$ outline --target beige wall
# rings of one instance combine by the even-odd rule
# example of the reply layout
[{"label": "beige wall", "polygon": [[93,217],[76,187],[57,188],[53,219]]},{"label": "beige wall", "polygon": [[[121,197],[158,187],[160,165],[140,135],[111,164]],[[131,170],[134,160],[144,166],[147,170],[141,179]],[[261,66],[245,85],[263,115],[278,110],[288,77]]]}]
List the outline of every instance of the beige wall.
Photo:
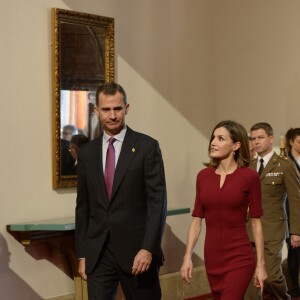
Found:
[{"label": "beige wall", "polygon": [[300,127],[299,111],[300,87],[300,61],[299,57],[300,49],[300,21],[299,17],[300,1],[294,0],[285,1],[281,0],[248,1],[242,0],[216,0],[214,4],[214,47],[216,55],[216,99],[217,119],[232,118],[241,121],[249,129],[255,122],[267,121],[274,127],[277,146],[281,131],[285,133],[290,126]]},{"label": "beige wall", "polygon": [[[117,79],[126,89],[131,106],[127,122],[132,128],[150,134],[160,141],[165,161],[168,189],[169,206],[188,206],[192,208],[195,188],[195,176],[205,160],[208,139],[212,127],[218,120],[231,118],[241,122],[247,127],[260,120],[271,122],[278,134],[291,126],[299,126],[300,62],[299,57],[300,39],[299,1],[269,0],[225,0],[168,0],[162,1],[118,0],[44,0],[10,1],[0,0],[0,47],[2,94],[0,117],[2,140],[0,165],[1,170],[0,239],[0,288],[3,299],[26,299],[31,300],[67,294],[73,292],[73,283],[59,268],[59,262],[49,263],[50,253],[40,256],[25,248],[6,232],[5,224],[74,215],[76,193],[74,189],[58,191],[52,191],[51,133],[51,27],[50,8],[55,7],[97,14],[115,18],[116,67]],[[174,261],[174,255],[181,257],[190,216],[168,217],[167,235],[164,244],[169,261]],[[201,241],[197,247],[197,254],[203,259],[203,244]]]},{"label": "beige wall", "polygon": [[[6,224],[74,215],[76,193],[74,189],[59,191],[52,190],[51,133],[51,22],[50,7],[57,7],[108,16],[115,18],[117,80],[126,88],[131,106],[128,118],[128,125],[137,130],[145,132],[157,138],[160,142],[165,161],[168,188],[169,206],[186,206],[191,207],[194,199],[195,177],[202,163],[206,158],[207,136],[215,120],[215,93],[211,6],[209,1],[156,0],[152,1],[129,0],[119,1],[106,0],[66,1],[43,0],[11,1],[0,0],[1,72],[2,92],[0,125],[2,135],[1,160],[0,249],[1,299],[26,299],[31,300],[67,294],[73,292],[73,281],[59,269],[61,261],[50,262],[53,254],[44,249],[43,254],[37,253],[34,247],[26,249],[6,232]],[[182,258],[183,246],[190,216],[168,217],[168,236],[180,250],[178,255]],[[175,253],[166,240],[165,241],[169,258]]]}]

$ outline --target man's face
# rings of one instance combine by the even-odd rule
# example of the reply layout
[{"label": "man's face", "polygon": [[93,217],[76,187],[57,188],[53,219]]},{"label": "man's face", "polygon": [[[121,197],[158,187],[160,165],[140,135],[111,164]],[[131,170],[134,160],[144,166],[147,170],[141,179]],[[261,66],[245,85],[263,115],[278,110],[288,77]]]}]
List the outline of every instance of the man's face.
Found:
[{"label": "man's face", "polygon": [[70,129],[63,129],[62,135],[62,139],[69,141],[71,141],[72,135],[72,130]]},{"label": "man's face", "polygon": [[268,136],[265,130],[263,129],[257,129],[259,130],[255,130],[251,131],[251,137],[254,147],[254,148],[258,155],[262,157],[266,155],[272,151],[273,137],[274,136]]},{"label": "man's face", "polygon": [[119,133],[124,128],[125,124],[125,114],[127,114],[129,108],[129,104],[124,105],[123,99],[123,95],[118,92],[114,95],[106,95],[102,93],[99,94],[99,101],[98,106],[95,107],[95,111],[99,118],[104,130],[108,135],[113,136]]}]

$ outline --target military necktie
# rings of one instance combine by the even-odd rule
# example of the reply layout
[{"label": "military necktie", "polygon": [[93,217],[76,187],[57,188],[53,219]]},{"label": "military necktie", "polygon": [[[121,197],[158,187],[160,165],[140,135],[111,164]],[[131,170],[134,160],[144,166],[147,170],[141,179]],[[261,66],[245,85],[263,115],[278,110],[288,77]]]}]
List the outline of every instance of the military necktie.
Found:
[{"label": "military necktie", "polygon": [[264,168],[264,163],[263,165],[264,161],[262,157],[260,160],[260,164],[258,172],[260,176],[260,174],[261,174]]}]

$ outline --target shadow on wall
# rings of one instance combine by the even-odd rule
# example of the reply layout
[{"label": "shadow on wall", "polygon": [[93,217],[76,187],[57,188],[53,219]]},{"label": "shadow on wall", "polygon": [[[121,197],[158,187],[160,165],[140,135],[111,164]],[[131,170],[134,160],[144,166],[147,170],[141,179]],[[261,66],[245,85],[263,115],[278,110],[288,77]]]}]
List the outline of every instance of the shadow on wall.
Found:
[{"label": "shadow on wall", "polygon": [[42,299],[28,284],[9,268],[10,256],[11,255],[8,249],[7,243],[2,234],[0,232],[0,279],[1,277],[0,283],[1,299],[6,300],[12,299],[33,300],[40,300]]},{"label": "shadow on wall", "polygon": [[[161,269],[160,274],[164,274],[168,273],[179,272],[181,265],[183,261],[183,257],[185,253],[185,249],[186,245],[173,233],[171,228],[167,223],[164,232],[164,236],[162,246],[165,258],[164,266]],[[204,266],[204,261],[193,252],[192,259],[194,267]]]},{"label": "shadow on wall", "polygon": [[[36,260],[42,260],[46,259],[71,278],[73,278],[73,272],[77,273],[77,267],[72,264],[72,259],[70,259],[68,251],[74,252],[74,234],[72,231],[69,235],[43,239],[25,246],[24,250]],[[42,299],[36,294],[29,294],[34,292],[27,284],[8,268],[9,257],[10,255],[7,248],[7,244],[2,235],[0,235],[1,256],[0,258],[1,264],[6,264],[0,266],[1,278],[0,283],[1,299],[18,299],[31,300]],[[179,272],[185,251],[185,244],[174,234],[170,225],[166,224],[162,243],[162,247],[165,257],[164,266],[160,269],[160,274]],[[194,253],[192,257],[194,267],[204,266],[203,260]],[[117,294],[116,300],[122,300],[125,298],[120,287]],[[10,286],[15,286],[19,288],[4,291],[5,287],[9,286],[8,282],[13,282]],[[21,242],[21,237],[10,232],[10,234],[20,242]],[[2,297],[3,293],[6,294],[4,298]],[[22,297],[18,297],[18,294],[22,295]]]},{"label": "shadow on wall", "polygon": [[[214,63],[211,36],[211,4],[207,1],[183,1],[175,3],[171,0],[167,1],[155,0],[146,2],[137,0],[116,1],[118,0],[84,1],[62,0],[70,10],[106,16],[115,18],[115,33],[116,59],[119,55],[123,59],[138,73],[187,120],[200,132],[206,137],[210,136],[211,129],[216,120],[215,103],[215,86]],[[115,78],[118,78],[118,66],[115,65]]]},{"label": "shadow on wall", "polygon": [[64,237],[54,238],[44,241],[42,240],[37,243],[34,243],[25,247],[25,251],[36,260],[46,260],[48,261],[58,268],[69,277],[73,280],[73,273],[72,266],[71,262],[69,258],[68,251],[70,248],[74,253],[74,244],[73,237]]},{"label": "shadow on wall", "polygon": [[[51,237],[47,237],[40,233],[38,234],[41,236],[38,240],[32,237],[32,241],[24,246],[24,251],[36,260],[47,260],[62,271],[69,277],[73,280],[73,269],[74,267],[71,260],[70,253],[74,254],[74,232],[70,231],[63,235],[59,235]],[[23,236],[17,232],[9,232],[18,242],[22,244]],[[30,239],[30,237],[27,238]]]}]

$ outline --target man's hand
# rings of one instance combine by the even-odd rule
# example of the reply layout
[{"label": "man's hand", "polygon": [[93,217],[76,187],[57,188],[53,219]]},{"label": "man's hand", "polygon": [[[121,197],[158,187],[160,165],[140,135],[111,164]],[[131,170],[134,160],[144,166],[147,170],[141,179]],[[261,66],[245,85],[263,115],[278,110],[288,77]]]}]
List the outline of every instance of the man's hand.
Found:
[{"label": "man's hand", "polygon": [[294,248],[300,247],[300,236],[298,235],[291,235],[290,238],[291,242],[291,246]]},{"label": "man's hand", "polygon": [[82,279],[86,281],[87,280],[87,276],[85,272],[85,259],[83,258],[81,259],[79,259],[78,271]]},{"label": "man's hand", "polygon": [[134,261],[132,269],[132,274],[136,276],[141,274],[149,269],[152,259],[152,253],[144,249],[141,249],[137,254],[134,259]]}]

